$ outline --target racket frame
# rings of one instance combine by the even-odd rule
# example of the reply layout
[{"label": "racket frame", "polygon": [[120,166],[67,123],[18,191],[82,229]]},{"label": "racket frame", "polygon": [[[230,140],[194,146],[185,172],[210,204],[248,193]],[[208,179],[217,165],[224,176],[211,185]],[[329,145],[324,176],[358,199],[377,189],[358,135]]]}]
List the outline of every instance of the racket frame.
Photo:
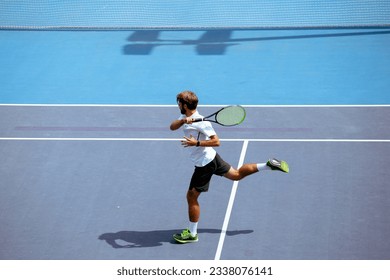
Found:
[{"label": "racket frame", "polygon": [[[231,105],[222,108],[212,114],[205,117],[199,118],[195,118],[194,117],[193,122],[208,121],[216,123],[223,126],[234,126],[240,124],[244,121],[246,116],[246,112],[244,108],[240,105]],[[230,107],[238,107],[242,108],[243,112],[244,112],[244,116],[240,122],[233,124],[229,125],[223,124],[217,121],[217,115],[223,110]],[[214,120],[209,118],[213,117],[214,115]]]}]

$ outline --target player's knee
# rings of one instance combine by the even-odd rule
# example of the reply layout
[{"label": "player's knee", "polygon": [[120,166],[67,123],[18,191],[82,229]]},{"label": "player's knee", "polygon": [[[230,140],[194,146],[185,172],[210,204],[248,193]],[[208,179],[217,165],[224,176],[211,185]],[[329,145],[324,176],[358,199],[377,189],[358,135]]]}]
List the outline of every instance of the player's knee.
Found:
[{"label": "player's knee", "polygon": [[235,180],[240,180],[244,178],[243,174],[241,174],[238,170],[236,176]]},{"label": "player's knee", "polygon": [[238,180],[242,179],[242,175],[241,174],[238,170],[231,168],[227,174],[225,176],[229,179],[237,181]]}]

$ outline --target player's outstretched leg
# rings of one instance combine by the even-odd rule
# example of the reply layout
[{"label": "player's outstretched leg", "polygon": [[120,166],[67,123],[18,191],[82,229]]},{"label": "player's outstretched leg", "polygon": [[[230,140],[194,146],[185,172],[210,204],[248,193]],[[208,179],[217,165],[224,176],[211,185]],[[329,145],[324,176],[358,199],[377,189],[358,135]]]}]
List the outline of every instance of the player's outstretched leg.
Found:
[{"label": "player's outstretched leg", "polygon": [[229,179],[237,181],[242,179],[250,175],[259,171],[268,170],[276,170],[281,171],[287,173],[289,172],[289,166],[287,162],[273,158],[274,159],[270,159],[267,163],[253,163],[245,164],[238,169],[238,170],[232,167],[224,176]]}]

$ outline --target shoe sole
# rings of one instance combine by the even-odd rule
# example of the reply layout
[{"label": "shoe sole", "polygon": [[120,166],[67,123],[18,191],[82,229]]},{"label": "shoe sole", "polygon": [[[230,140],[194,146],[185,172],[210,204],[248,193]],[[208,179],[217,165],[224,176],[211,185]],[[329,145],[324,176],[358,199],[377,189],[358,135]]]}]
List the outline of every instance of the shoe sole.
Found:
[{"label": "shoe sole", "polygon": [[280,168],[283,172],[288,173],[289,173],[289,167],[287,163],[288,162],[283,161],[281,162],[281,166]]},{"label": "shoe sole", "polygon": [[198,239],[194,240],[185,240],[179,239],[174,236],[173,235],[173,239],[177,242],[181,244],[191,243],[195,243],[198,242]]},{"label": "shoe sole", "polygon": [[269,161],[271,166],[282,171],[286,173],[289,173],[289,164],[288,166],[287,162],[274,159]]}]

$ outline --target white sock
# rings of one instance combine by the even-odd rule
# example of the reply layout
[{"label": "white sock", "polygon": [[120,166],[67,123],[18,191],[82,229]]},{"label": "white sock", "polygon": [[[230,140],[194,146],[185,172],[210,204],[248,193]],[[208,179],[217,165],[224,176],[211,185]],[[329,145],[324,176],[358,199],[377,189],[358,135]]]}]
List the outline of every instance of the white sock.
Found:
[{"label": "white sock", "polygon": [[195,236],[197,233],[197,229],[198,223],[196,222],[189,222],[189,229],[192,236]]},{"label": "white sock", "polygon": [[259,171],[272,170],[271,167],[270,167],[265,163],[258,163],[257,166],[257,168]]}]

